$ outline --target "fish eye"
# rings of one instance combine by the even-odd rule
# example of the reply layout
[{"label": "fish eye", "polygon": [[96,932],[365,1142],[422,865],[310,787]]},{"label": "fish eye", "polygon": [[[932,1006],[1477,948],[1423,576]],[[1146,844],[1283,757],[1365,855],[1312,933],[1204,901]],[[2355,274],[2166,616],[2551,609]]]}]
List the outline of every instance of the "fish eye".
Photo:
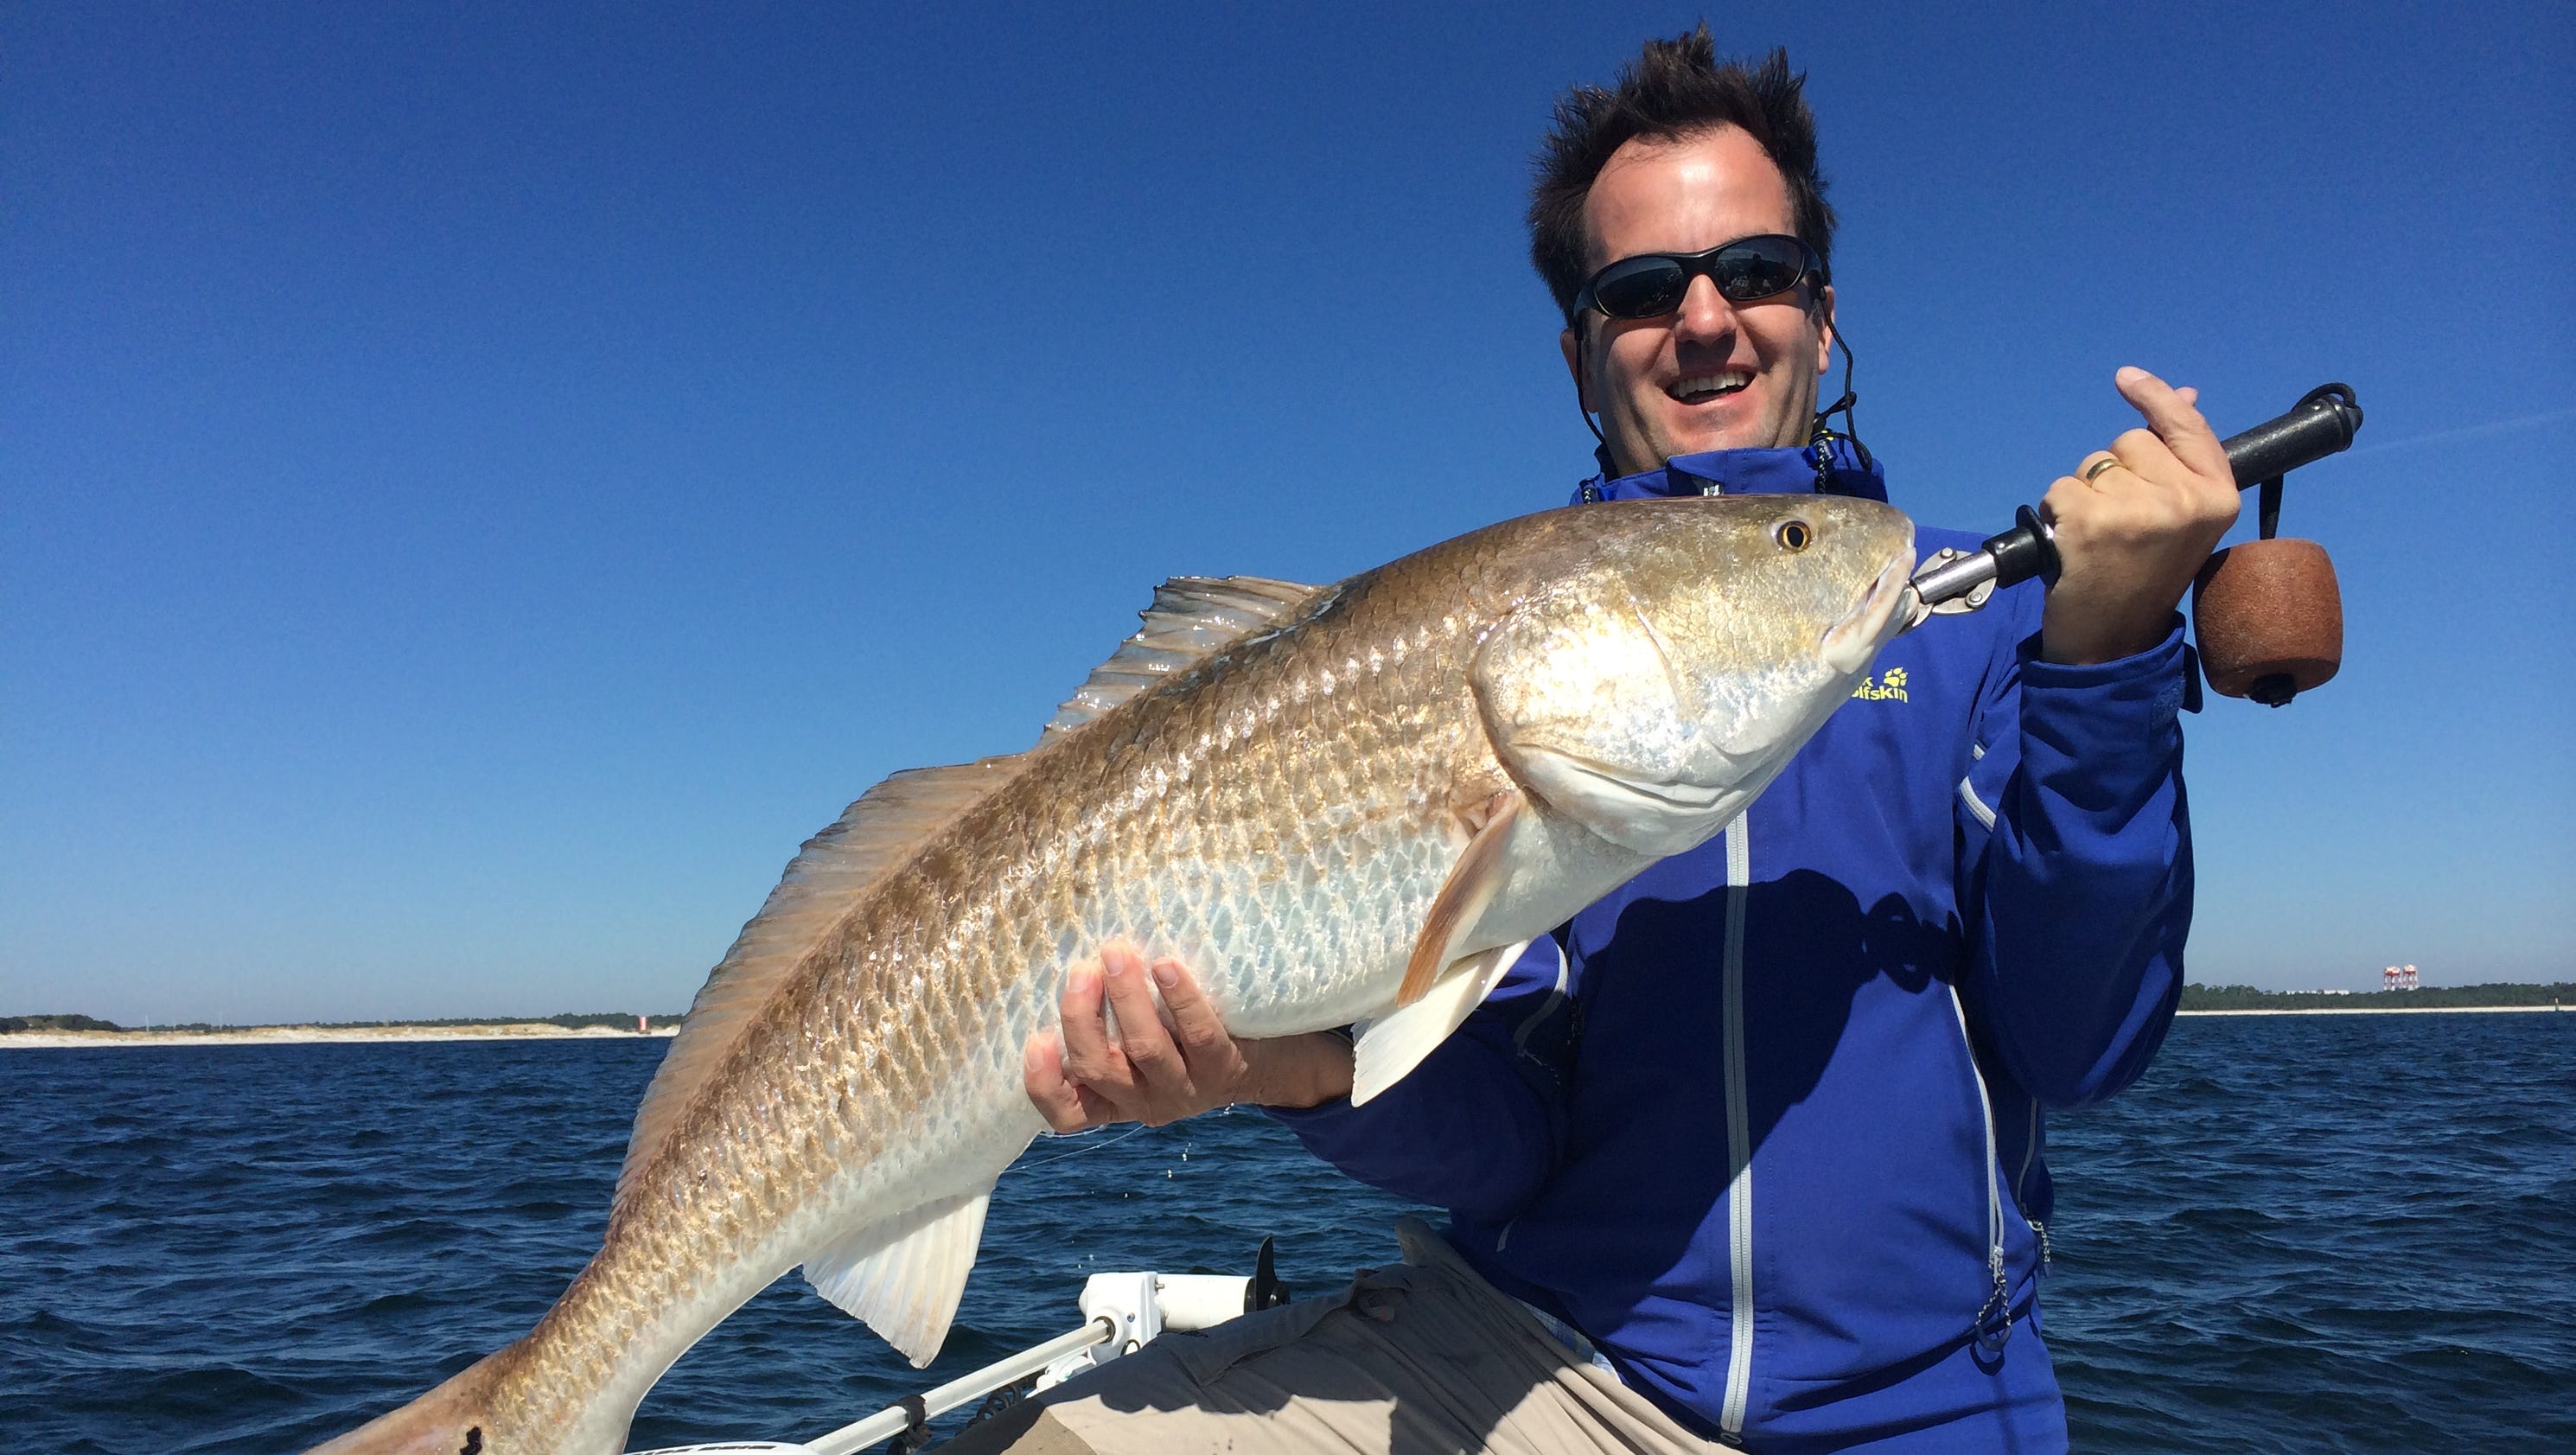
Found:
[{"label": "fish eye", "polygon": [[1813,540],[1813,530],[1806,522],[1793,519],[1780,523],[1773,531],[1775,540],[1782,549],[1794,553],[1804,551]]}]

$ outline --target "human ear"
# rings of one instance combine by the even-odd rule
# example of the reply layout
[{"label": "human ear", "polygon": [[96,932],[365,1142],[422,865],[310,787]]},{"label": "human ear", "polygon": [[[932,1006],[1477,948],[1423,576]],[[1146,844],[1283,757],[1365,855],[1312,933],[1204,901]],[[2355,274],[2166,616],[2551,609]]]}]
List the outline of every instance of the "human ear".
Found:
[{"label": "human ear", "polygon": [[1831,355],[1835,326],[1835,291],[1828,285],[1819,290],[1816,296],[1816,309],[1820,316],[1816,361],[1816,371],[1819,379],[1829,372],[1831,365]]},{"label": "human ear", "polygon": [[1578,390],[1579,407],[1586,413],[1597,413],[1590,397],[1588,381],[1582,355],[1582,340],[1576,329],[1568,328],[1560,332],[1560,348],[1569,373]]}]

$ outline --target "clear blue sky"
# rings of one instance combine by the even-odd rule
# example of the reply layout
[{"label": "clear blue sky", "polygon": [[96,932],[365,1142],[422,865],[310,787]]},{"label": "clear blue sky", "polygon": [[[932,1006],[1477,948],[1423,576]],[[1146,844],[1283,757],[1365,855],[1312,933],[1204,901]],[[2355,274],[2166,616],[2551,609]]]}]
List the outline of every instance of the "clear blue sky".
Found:
[{"label": "clear blue sky", "polygon": [[[1396,17],[1383,8],[10,5],[0,33],[0,1011],[223,1020],[679,1008],[802,839],[888,770],[1020,748],[1169,573],[1332,579],[1489,520],[1560,502],[1589,459],[1519,224],[1528,159],[1554,93],[1698,18],[1684,6],[1598,4]],[[2202,882],[2193,979],[2360,987],[2397,960],[2442,983],[2574,974],[2576,344],[2576,14],[2563,5],[2012,7],[1724,6],[1726,49],[1786,44],[1809,76],[1843,228],[1835,266],[1870,439],[1918,519],[1987,531],[2129,421],[2109,380],[2128,361],[2198,385],[2222,430],[2274,414],[2322,379],[2351,381],[2370,414],[2362,450],[2292,481],[2285,529],[2329,544],[2345,583],[2350,651],[2340,681],[2280,713],[2219,701],[2188,730]]]}]

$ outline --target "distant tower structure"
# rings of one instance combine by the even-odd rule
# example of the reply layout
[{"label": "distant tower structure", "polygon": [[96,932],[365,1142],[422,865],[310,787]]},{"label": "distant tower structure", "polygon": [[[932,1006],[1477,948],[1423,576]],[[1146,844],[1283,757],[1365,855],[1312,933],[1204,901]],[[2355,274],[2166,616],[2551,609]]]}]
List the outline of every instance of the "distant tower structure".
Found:
[{"label": "distant tower structure", "polygon": [[639,1033],[649,1033],[649,1020],[647,1016],[639,1014],[637,1018],[637,1029]]},{"label": "distant tower structure", "polygon": [[2393,991],[2400,988],[2403,974],[2399,966],[2391,965],[2383,969],[2383,991]]},{"label": "distant tower structure", "polygon": [[2410,963],[2402,966],[2402,989],[2410,991],[2420,989],[2418,970],[2416,966]]}]

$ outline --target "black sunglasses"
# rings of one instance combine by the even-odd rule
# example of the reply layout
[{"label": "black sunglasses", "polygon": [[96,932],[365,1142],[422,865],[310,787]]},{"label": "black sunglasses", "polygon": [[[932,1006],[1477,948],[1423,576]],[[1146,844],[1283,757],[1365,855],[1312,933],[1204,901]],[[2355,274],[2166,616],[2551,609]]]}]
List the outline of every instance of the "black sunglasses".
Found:
[{"label": "black sunglasses", "polygon": [[1707,275],[1724,298],[1735,303],[1750,303],[1788,292],[1811,276],[1821,288],[1828,281],[1825,266],[1812,249],[1798,238],[1785,235],[1756,235],[1692,254],[1643,254],[1615,261],[1595,273],[1573,300],[1576,313],[1592,308],[1610,318],[1628,320],[1655,318],[1679,311],[1693,277]]}]

